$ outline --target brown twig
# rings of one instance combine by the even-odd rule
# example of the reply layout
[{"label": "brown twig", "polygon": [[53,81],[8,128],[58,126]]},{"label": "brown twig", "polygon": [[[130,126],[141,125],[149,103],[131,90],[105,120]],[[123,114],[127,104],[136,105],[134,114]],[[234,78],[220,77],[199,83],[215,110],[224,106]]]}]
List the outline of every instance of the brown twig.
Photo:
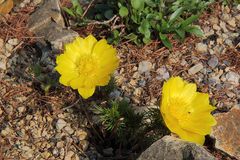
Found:
[{"label": "brown twig", "polygon": [[90,7],[91,7],[95,0],[92,0],[89,4],[81,17],[82,20],[87,13]]}]

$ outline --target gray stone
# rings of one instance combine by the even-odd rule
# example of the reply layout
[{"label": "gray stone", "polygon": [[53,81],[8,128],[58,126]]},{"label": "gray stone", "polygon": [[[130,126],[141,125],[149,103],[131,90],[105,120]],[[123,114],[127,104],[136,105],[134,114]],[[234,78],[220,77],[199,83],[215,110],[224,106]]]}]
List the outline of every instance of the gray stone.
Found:
[{"label": "gray stone", "polygon": [[115,90],[113,91],[109,94],[109,96],[110,98],[115,99],[120,97],[121,96],[121,92],[119,90]]},{"label": "gray stone", "polygon": [[138,82],[139,86],[144,87],[145,87],[146,83],[146,80],[142,80],[144,79],[141,80]]},{"label": "gray stone", "polygon": [[0,70],[6,70],[7,66],[7,57],[3,55],[0,54]]},{"label": "gray stone", "polygon": [[5,45],[6,51],[11,52],[13,49],[14,48],[11,44],[7,43]]},{"label": "gray stone", "polygon": [[43,0],[33,0],[33,3],[35,6],[43,2],[41,1]]},{"label": "gray stone", "polygon": [[76,135],[79,139],[81,141],[86,139],[88,135],[88,133],[82,130],[77,130],[79,131],[76,131],[75,135],[76,133]]},{"label": "gray stone", "polygon": [[158,77],[157,75],[156,79],[160,80],[164,79],[165,80],[169,79],[170,75],[166,67],[164,66],[160,67],[158,70],[157,68]]},{"label": "gray stone", "polygon": [[0,38],[0,54],[1,52],[2,47],[3,49],[4,44],[4,40]]},{"label": "gray stone", "polygon": [[226,39],[225,41],[225,45],[226,44],[231,47],[233,46],[233,44],[231,40],[230,39]]},{"label": "gray stone", "polygon": [[70,126],[66,126],[64,129],[67,133],[71,135],[72,133],[73,135],[74,131]]},{"label": "gray stone", "polygon": [[81,142],[80,140],[80,144],[81,146],[83,151],[86,151],[87,150],[89,146],[89,142],[86,140],[82,140]]},{"label": "gray stone", "polygon": [[65,160],[71,160],[74,155],[74,152],[72,151],[68,151],[64,159]]},{"label": "gray stone", "polygon": [[231,16],[232,15],[228,14],[224,13],[226,14],[222,14],[221,19],[225,21],[226,22],[228,22],[231,17]]},{"label": "gray stone", "polygon": [[6,128],[1,131],[1,136],[6,137],[9,135],[10,135],[14,132],[8,125]]},{"label": "gray stone", "polygon": [[203,64],[201,62],[197,64],[192,67],[188,70],[188,73],[191,75],[193,75],[197,73],[203,69]]},{"label": "gray stone", "polygon": [[9,39],[8,42],[10,45],[15,46],[19,43],[19,40],[16,38],[12,39]]},{"label": "gray stone", "polygon": [[57,123],[56,124],[56,128],[59,130],[63,129],[67,124],[63,119],[58,119]]},{"label": "gray stone", "polygon": [[217,57],[215,56],[213,56],[209,59],[208,64],[212,69],[216,67],[217,67],[218,63],[219,62]]},{"label": "gray stone", "polygon": [[64,27],[64,20],[61,14],[61,10],[59,2],[59,0],[45,0],[44,4],[31,15],[28,22],[29,30],[35,33],[36,32],[37,32],[43,28],[47,27],[50,22],[55,21],[59,26]]},{"label": "gray stone", "polygon": [[148,61],[143,61],[139,63],[138,71],[140,74],[150,72],[150,71],[152,68],[152,63]]},{"label": "gray stone", "polygon": [[188,142],[170,136],[166,136],[154,143],[146,150],[142,153],[138,159],[139,160],[182,160],[186,159],[193,160],[215,160],[215,158],[208,152],[202,147],[196,144]]},{"label": "gray stone", "polygon": [[217,17],[211,16],[209,19],[209,21],[212,25],[220,23],[219,22],[219,21]]},{"label": "gray stone", "polygon": [[234,17],[229,20],[229,18],[227,22],[232,28],[233,26],[235,29],[236,26],[236,21]]},{"label": "gray stone", "polygon": [[60,26],[54,22],[51,22],[48,26],[37,32],[36,31],[36,35],[40,37],[44,37],[45,40],[49,42],[50,42],[53,47],[53,48],[58,49],[62,49],[63,45],[72,41],[78,36],[78,33],[72,30],[65,29]]},{"label": "gray stone", "polygon": [[219,31],[222,29],[216,24],[214,24],[213,27],[214,30]]},{"label": "gray stone", "polygon": [[226,75],[226,81],[231,83],[235,85],[239,85],[240,74],[239,76],[239,74],[232,71],[229,71]]},{"label": "gray stone", "polygon": [[103,154],[107,156],[112,156],[113,154],[113,148],[105,148],[107,149],[103,149]]},{"label": "gray stone", "polygon": [[214,115],[217,122],[217,125],[212,128],[212,131],[211,136],[216,139],[215,147],[218,149],[223,151],[236,158],[236,159],[240,159],[240,108],[236,106],[226,113],[221,113]]},{"label": "gray stone", "polygon": [[209,50],[208,49],[207,45],[202,43],[200,43],[196,44],[196,47],[195,47],[197,51],[197,52],[201,53],[205,53]]},{"label": "gray stone", "polygon": [[222,21],[220,21],[220,26],[225,33],[229,31],[228,30],[226,27],[226,23]]}]

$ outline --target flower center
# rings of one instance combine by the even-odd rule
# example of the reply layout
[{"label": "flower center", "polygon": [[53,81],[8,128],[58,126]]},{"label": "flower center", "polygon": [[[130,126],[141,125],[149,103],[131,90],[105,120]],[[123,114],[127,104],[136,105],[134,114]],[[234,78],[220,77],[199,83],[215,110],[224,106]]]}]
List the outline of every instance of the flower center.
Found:
[{"label": "flower center", "polygon": [[91,76],[94,72],[93,73],[95,66],[96,68],[96,64],[91,56],[85,56],[80,58],[78,63],[77,64],[77,68],[79,75],[87,76]]}]

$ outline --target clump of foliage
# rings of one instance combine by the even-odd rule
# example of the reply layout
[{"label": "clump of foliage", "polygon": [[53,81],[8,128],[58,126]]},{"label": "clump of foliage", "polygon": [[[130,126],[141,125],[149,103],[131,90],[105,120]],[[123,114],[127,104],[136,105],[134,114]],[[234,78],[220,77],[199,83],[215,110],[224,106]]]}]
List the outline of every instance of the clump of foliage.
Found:
[{"label": "clump of foliage", "polygon": [[46,94],[48,93],[51,88],[57,87],[58,83],[58,79],[59,77],[57,73],[55,72],[54,68],[55,64],[53,55],[49,46],[40,43],[36,43],[34,46],[35,50],[37,57],[34,61],[34,64],[31,65],[31,70],[33,83],[36,87],[41,89]]},{"label": "clump of foliage", "polygon": [[94,113],[98,115],[102,126],[99,127],[103,129],[99,129],[104,140],[103,141],[99,140],[97,136],[92,136],[96,139],[94,141],[99,143],[98,145],[105,148],[112,147],[115,151],[124,150],[127,152],[122,151],[122,155],[123,154],[133,153],[145,149],[149,145],[156,140],[169,133],[168,129],[164,125],[164,123],[161,117],[159,109],[150,109],[144,113],[136,113],[129,104],[129,103],[123,100],[121,101],[114,101],[105,106],[99,106],[94,109]]},{"label": "clump of foliage", "polygon": [[44,92],[45,93],[47,94],[52,87],[56,87],[57,85],[57,77],[55,73],[46,73],[45,71],[45,67],[44,67],[39,63],[32,65],[31,69],[32,69],[33,74],[34,78],[34,83],[40,86],[40,87]]},{"label": "clump of foliage", "polygon": [[[82,15],[83,12],[80,3],[76,4],[76,0],[72,0],[73,7],[70,9],[65,9],[67,13],[78,20],[77,16],[83,18],[79,21],[78,25],[86,24],[92,20],[102,21],[111,19],[115,15],[120,15],[122,22],[125,26],[125,38],[130,40],[137,44],[148,43],[154,39],[160,39],[166,47],[170,48],[173,46],[168,38],[169,34],[173,34],[175,38],[181,41],[185,40],[186,34],[193,34],[197,36],[203,36],[203,33],[199,26],[193,24],[193,22],[197,20],[202,11],[211,3],[215,0],[175,0],[177,1],[169,0],[131,0],[127,1],[123,0],[118,0],[114,1],[110,0],[103,0],[93,5],[88,10],[84,18]],[[117,30],[112,30],[112,36],[109,40],[113,43],[117,43],[120,39],[119,36],[120,32]]]},{"label": "clump of foliage", "polygon": [[173,34],[176,39],[183,41],[187,33],[193,34],[197,36],[203,36],[203,33],[199,26],[193,25],[191,24],[198,19],[200,13],[206,8],[210,1],[196,0],[198,1],[186,0],[169,1],[155,0],[131,0],[131,3],[123,0],[119,0],[118,3],[119,9],[119,13],[123,20],[126,25],[127,32],[132,34],[128,34],[127,38],[134,40],[135,43],[142,43],[140,42],[149,43],[153,39],[159,38],[163,43],[166,47],[171,48],[172,44],[168,38],[168,34]]}]

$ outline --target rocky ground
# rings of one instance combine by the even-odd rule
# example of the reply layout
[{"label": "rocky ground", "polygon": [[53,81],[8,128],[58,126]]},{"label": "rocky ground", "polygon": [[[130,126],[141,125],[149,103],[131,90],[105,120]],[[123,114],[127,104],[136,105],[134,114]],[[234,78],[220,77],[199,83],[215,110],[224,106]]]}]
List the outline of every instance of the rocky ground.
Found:
[{"label": "rocky ground", "polygon": [[[61,14],[58,0],[50,0],[41,7],[41,0],[24,0],[16,5],[12,12],[6,16],[6,20],[1,19],[0,25],[4,26],[0,30],[0,138],[0,159],[64,159],[68,160],[81,159],[97,159],[104,156],[104,153],[99,154],[90,140],[92,124],[94,119],[86,107],[79,102],[77,93],[68,88],[57,85],[46,94],[42,90],[47,88],[48,80],[54,73],[48,72],[54,69],[55,53],[67,42],[72,40],[78,33],[72,30],[64,28],[64,20]],[[211,103],[217,107],[214,113],[218,123],[213,129],[211,136],[216,142],[205,148],[213,155],[205,154],[216,159],[240,159],[240,152],[238,146],[240,146],[240,105],[240,30],[240,5],[232,7],[215,3],[210,10],[205,12],[200,19],[199,23],[204,31],[205,37],[201,39],[194,37],[188,37],[183,44],[174,41],[174,47],[172,52],[163,47],[159,48],[161,42],[155,42],[140,48],[125,41],[117,46],[121,63],[119,68],[114,75],[117,83],[117,88],[108,95],[113,99],[127,99],[135,108],[142,109],[159,105],[161,94],[161,89],[163,82],[172,76],[180,76],[189,81],[197,83],[199,91],[209,93],[211,98]],[[39,64],[45,69],[41,72],[47,76],[40,79],[35,77],[31,67],[35,64]],[[154,146],[158,147],[176,140],[167,137]],[[11,24],[10,29],[3,30],[7,22],[9,26],[8,20],[15,20],[20,23]],[[17,27],[13,35],[9,32],[13,26]],[[20,20],[27,28],[21,30]],[[28,46],[32,39],[38,44]],[[145,153],[141,156],[151,155],[155,153]],[[184,154],[180,146],[179,155]],[[26,13],[34,12],[29,18]],[[110,148],[104,150],[109,153]],[[21,18],[14,19],[16,15]],[[195,151],[196,147],[191,146]]]}]

